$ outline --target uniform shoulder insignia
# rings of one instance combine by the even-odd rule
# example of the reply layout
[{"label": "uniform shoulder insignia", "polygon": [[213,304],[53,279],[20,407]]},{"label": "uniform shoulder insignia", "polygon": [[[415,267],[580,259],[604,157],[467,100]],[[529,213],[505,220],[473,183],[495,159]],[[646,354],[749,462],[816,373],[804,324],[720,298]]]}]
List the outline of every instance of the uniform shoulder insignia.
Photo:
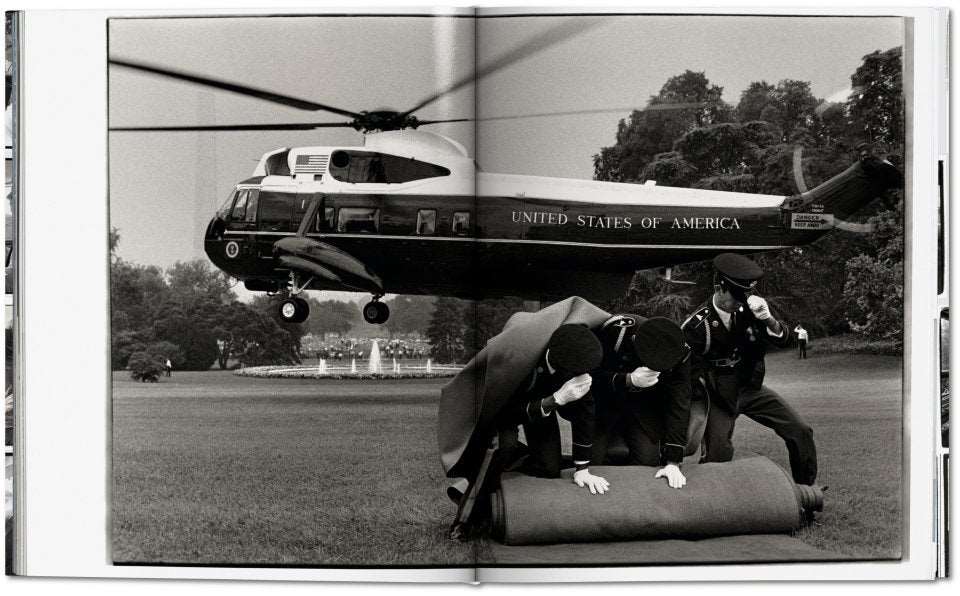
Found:
[{"label": "uniform shoulder insignia", "polygon": [[697,311],[687,318],[681,326],[682,329],[686,330],[690,325],[690,329],[695,329],[704,323],[709,313],[709,307],[705,307]]}]

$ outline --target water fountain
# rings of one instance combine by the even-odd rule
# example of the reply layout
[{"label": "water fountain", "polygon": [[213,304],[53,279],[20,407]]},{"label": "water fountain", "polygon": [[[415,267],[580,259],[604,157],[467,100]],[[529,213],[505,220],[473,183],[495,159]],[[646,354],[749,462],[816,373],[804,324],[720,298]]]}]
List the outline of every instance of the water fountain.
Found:
[{"label": "water fountain", "polygon": [[382,373],[382,369],[380,352],[377,340],[373,339],[370,351],[368,365],[368,372],[372,374],[378,374]]},{"label": "water fountain", "polygon": [[357,357],[351,357],[350,363],[328,362],[326,358],[320,358],[317,364],[291,364],[242,367],[234,373],[241,376],[264,378],[309,378],[324,382],[348,380],[387,382],[408,378],[451,377],[457,374],[464,366],[455,364],[434,364],[429,357],[423,365],[416,362],[403,363],[395,357],[391,358],[391,370],[387,371],[379,345],[378,340],[373,340],[370,345],[369,360],[366,367],[357,367]]}]

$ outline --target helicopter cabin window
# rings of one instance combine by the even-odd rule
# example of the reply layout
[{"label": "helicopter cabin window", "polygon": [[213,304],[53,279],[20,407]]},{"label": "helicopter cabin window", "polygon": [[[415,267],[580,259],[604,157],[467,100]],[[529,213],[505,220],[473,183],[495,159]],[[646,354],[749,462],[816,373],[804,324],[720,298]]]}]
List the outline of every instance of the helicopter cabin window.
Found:
[{"label": "helicopter cabin window", "polygon": [[377,183],[392,184],[437,177],[447,176],[451,173],[447,168],[410,158],[372,152],[340,150],[333,153],[329,167],[329,173],[336,180],[349,183]]},{"label": "helicopter cabin window", "polygon": [[436,230],[437,211],[432,209],[422,209],[418,211],[416,230],[418,235],[433,235]]},{"label": "helicopter cabin window", "polygon": [[299,223],[294,216],[294,209],[298,206],[300,199],[297,195],[288,193],[268,192],[261,192],[259,196],[259,229],[263,231],[296,232]]},{"label": "helicopter cabin window", "polygon": [[377,233],[379,229],[379,209],[374,208],[352,207],[339,208],[339,217],[337,231],[347,233]]},{"label": "helicopter cabin window", "polygon": [[319,232],[331,231],[334,229],[335,217],[335,207],[324,207],[322,213],[317,212],[316,231]]},{"label": "helicopter cabin window", "polygon": [[452,231],[454,235],[468,235],[470,232],[470,212],[455,212],[452,221]]}]

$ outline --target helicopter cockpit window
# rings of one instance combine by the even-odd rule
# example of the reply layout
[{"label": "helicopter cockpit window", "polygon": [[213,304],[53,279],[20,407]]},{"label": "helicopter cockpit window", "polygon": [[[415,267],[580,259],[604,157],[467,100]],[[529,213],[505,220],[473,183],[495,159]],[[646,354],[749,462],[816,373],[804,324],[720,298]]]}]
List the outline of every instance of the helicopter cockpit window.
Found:
[{"label": "helicopter cockpit window", "polygon": [[255,223],[257,214],[259,198],[259,189],[249,189],[244,220],[247,223]]},{"label": "helicopter cockpit window", "polygon": [[436,225],[437,211],[432,209],[422,209],[418,211],[417,222],[417,235],[433,235],[436,230]]},{"label": "helicopter cockpit window", "polygon": [[468,235],[470,228],[470,212],[455,212],[452,221],[452,231],[454,235]]},{"label": "helicopter cockpit window", "polygon": [[294,219],[294,210],[299,201],[296,195],[287,193],[261,192],[259,196],[259,229],[265,231],[278,231],[287,232],[296,231],[299,222]]},{"label": "helicopter cockpit window", "polygon": [[406,157],[369,152],[340,150],[333,153],[328,172],[336,180],[349,183],[380,183],[389,184],[400,183],[429,178],[447,176],[451,173],[447,168]]},{"label": "helicopter cockpit window", "polygon": [[234,204],[231,214],[231,220],[236,221],[241,221],[245,218],[248,198],[248,190],[242,190],[238,192],[237,199]]},{"label": "helicopter cockpit window", "polygon": [[227,217],[231,212],[232,206],[237,195],[237,190],[231,191],[231,192],[226,200],[217,211],[217,216],[221,219],[227,219]]},{"label": "helicopter cockpit window", "polygon": [[337,231],[347,233],[377,233],[379,229],[379,209],[372,208],[352,207],[339,208],[339,217]]}]

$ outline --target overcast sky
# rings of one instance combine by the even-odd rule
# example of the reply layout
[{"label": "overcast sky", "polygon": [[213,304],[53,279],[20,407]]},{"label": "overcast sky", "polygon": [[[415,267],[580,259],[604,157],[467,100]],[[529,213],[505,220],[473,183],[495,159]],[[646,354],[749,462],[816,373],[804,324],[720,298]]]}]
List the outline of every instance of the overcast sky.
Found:
[{"label": "overcast sky", "polygon": [[[593,154],[613,143],[618,120],[628,115],[630,106],[642,107],[669,77],[687,70],[704,71],[712,83],[724,87],[723,100],[735,105],[750,81],[790,78],[810,81],[816,97],[842,98],[863,55],[903,44],[903,20],[895,18],[657,16],[615,17],[533,17],[472,20],[448,18],[341,18],[319,17],[111,20],[110,57],[139,60],[260,87],[353,111],[411,107],[436,89],[481,67],[564,19],[580,19],[584,30],[564,41],[487,76],[417,113],[420,118],[490,117],[605,108],[623,108],[606,114],[486,121],[475,131],[472,123],[439,125],[428,128],[463,143],[486,171],[591,179]],[[208,220],[236,182],[249,176],[262,153],[280,147],[335,144],[360,145],[361,136],[349,128],[302,132],[115,132],[110,134],[111,224],[121,231],[120,256],[130,261],[167,267],[177,261],[203,257],[201,236]],[[337,115],[304,111],[112,67],[109,92],[111,126],[341,121]]]}]

